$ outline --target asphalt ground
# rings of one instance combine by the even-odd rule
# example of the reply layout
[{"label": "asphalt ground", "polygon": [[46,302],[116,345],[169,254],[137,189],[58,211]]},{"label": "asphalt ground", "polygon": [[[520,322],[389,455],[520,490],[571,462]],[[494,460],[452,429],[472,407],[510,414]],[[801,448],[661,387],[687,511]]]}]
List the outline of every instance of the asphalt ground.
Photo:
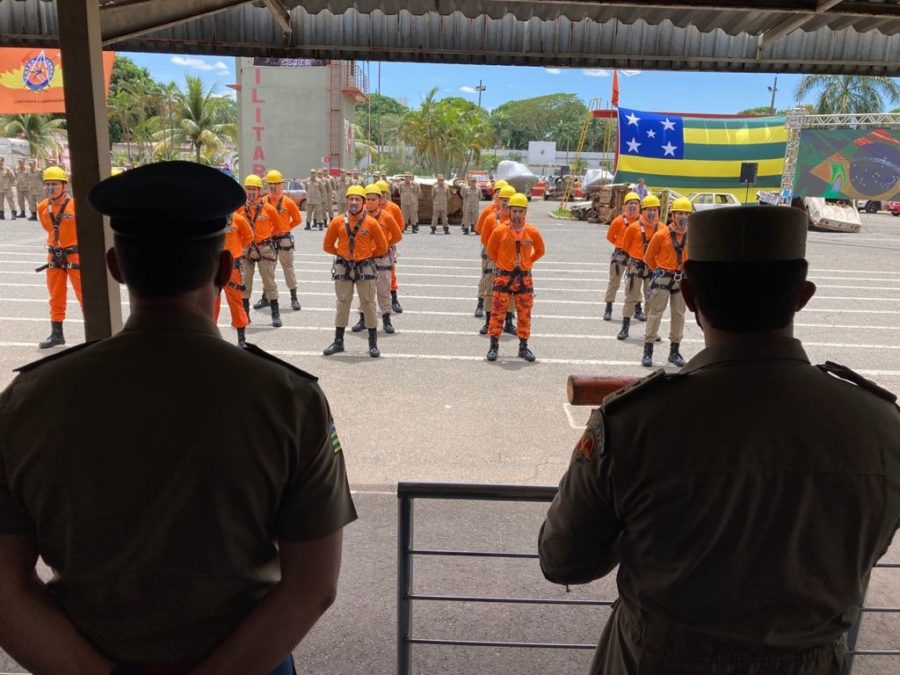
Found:
[{"label": "asphalt ground", "polygon": [[[532,202],[528,219],[541,229],[548,251],[534,272],[536,294],[530,345],[539,360],[531,365],[516,357],[517,339],[504,335],[497,363],[485,362],[488,339],[477,334],[482,321],[472,316],[480,271],[479,242],[453,226],[451,235],[430,235],[428,226],[401,242],[398,269],[403,314],[392,318],[397,334],[379,333],[380,360],[368,357],[366,334],[346,332],[347,353],[328,358],[320,354],[333,338],[334,300],[330,258],[321,251],[321,233],[298,230],[296,267],[303,311],[292,313],[279,271],[284,328],[271,328],[267,311],[253,311],[248,340],[317,376],[332,405],[361,519],[347,528],[339,599],[295,652],[299,672],[313,674],[392,673],[396,664],[396,614],[397,482],[406,480],[548,485],[557,484],[590,411],[566,404],[566,377],[571,374],[642,376],[643,323],[634,322],[629,340],[619,341],[621,289],[610,324],[601,320],[610,248],[602,225],[550,219],[555,202]],[[829,360],[844,364],[900,394],[900,269],[894,264],[900,250],[900,217],[862,214],[863,228],[859,234],[810,233],[808,257],[818,294],[796,320],[796,331],[814,363]],[[606,608],[421,602],[414,607],[414,637],[595,644],[608,612]],[[0,385],[12,380],[12,368],[46,355],[36,344],[50,331],[44,275],[32,272],[44,260],[43,231],[32,221],[0,222]],[[416,509],[416,546],[532,552],[545,505],[448,502],[418,502]],[[535,560],[510,561],[423,557],[415,562],[415,590],[422,593],[579,599],[615,597],[614,583],[608,579],[567,592],[544,581]],[[585,673],[591,651],[418,646],[413,647],[413,673]],[[866,614],[859,647],[900,649],[900,615]],[[900,569],[874,572],[867,604],[900,607]],[[900,673],[900,660],[863,656],[856,661],[855,673]],[[84,339],[78,303],[71,294],[65,333],[70,346]],[[687,359],[702,348],[702,336],[689,314],[681,351]],[[664,319],[654,365],[666,366],[668,321]],[[226,339],[234,340],[224,302],[220,327]],[[22,672],[12,660],[0,654],[0,671]],[[900,546],[896,542],[884,560],[900,562]]]}]

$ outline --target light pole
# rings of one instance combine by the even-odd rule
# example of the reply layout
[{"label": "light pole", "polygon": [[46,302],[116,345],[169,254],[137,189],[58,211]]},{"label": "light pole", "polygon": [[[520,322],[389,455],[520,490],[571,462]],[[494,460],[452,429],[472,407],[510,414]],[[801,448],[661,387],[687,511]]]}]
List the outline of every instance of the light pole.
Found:
[{"label": "light pole", "polygon": [[482,92],[486,90],[486,86],[482,83],[482,80],[479,80],[479,85],[475,88],[478,93],[478,106],[480,109],[481,105],[481,96]]}]

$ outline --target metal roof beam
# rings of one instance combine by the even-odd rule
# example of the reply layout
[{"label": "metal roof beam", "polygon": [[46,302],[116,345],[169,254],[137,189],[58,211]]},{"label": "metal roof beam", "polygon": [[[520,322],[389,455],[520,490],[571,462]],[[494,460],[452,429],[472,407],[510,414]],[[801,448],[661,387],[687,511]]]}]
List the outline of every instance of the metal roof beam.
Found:
[{"label": "metal roof beam", "polygon": [[122,4],[101,5],[101,24],[104,47],[118,41],[124,40],[218,13],[240,5],[246,4],[247,0],[192,0],[188,3],[181,0],[157,0]]},{"label": "metal roof beam", "polygon": [[268,9],[268,10],[275,20],[281,26],[286,38],[292,34],[292,29],[290,21],[290,11],[282,4],[281,0],[257,0],[253,3],[256,7],[261,5]]},{"label": "metal roof beam", "polygon": [[842,0],[820,0],[814,14],[804,14],[788,18],[772,27],[760,36],[760,40],[758,49],[759,53],[774,42],[784,37],[808,22],[817,15],[824,13],[842,2]]}]

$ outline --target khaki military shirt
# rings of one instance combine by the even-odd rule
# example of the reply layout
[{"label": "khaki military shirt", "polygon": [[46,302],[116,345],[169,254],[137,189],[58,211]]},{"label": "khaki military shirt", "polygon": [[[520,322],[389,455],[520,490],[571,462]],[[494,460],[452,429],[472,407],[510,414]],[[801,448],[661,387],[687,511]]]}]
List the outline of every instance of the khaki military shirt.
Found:
[{"label": "khaki military shirt", "polygon": [[739,673],[840,673],[843,650],[842,636],[857,619],[872,565],[885,553],[900,522],[900,412],[887,393],[852,384],[810,364],[799,340],[785,339],[740,342],[703,349],[675,376],[658,375],[625,395],[613,395],[594,411],[542,528],[539,547],[544,576],[558,583],[584,583],[608,574],[618,563],[619,602],[604,630],[593,669],[599,673],[671,673],[720,673],[725,664],[748,663]]},{"label": "khaki military shirt", "polygon": [[433,210],[446,210],[448,207],[449,187],[446,183],[442,186],[435,184],[432,188],[431,196],[432,198]]},{"label": "khaki military shirt", "polygon": [[244,351],[223,340],[211,319],[195,315],[146,314],[130,318],[119,335],[25,367],[0,397],[0,534],[33,532],[40,555],[56,573],[48,587],[78,630],[103,653],[118,661],[157,663],[199,660],[234,630],[280,578],[277,542],[309,540],[331,535],[356,518],[337,435],[327,402],[315,378],[261,352]]},{"label": "khaki military shirt", "polygon": [[464,186],[460,186],[460,193],[463,199],[463,208],[470,211],[477,210],[480,203],[481,193],[477,186],[462,185]]},{"label": "khaki military shirt", "polygon": [[325,191],[322,182],[318,179],[314,179],[310,177],[307,181],[306,185],[307,193],[307,199],[310,204],[322,204],[325,200]]},{"label": "khaki military shirt", "polygon": [[421,193],[419,184],[412,182],[408,184],[404,182],[399,184],[399,196],[400,194],[401,205],[413,205],[417,203]]},{"label": "khaki military shirt", "polygon": [[29,170],[27,177],[27,183],[28,189],[32,195],[39,196],[43,194],[43,185],[42,172],[37,170],[33,171]]},{"label": "khaki military shirt", "polygon": [[16,177],[14,171],[8,166],[4,165],[0,170],[0,188],[4,191],[12,188],[16,182]]}]

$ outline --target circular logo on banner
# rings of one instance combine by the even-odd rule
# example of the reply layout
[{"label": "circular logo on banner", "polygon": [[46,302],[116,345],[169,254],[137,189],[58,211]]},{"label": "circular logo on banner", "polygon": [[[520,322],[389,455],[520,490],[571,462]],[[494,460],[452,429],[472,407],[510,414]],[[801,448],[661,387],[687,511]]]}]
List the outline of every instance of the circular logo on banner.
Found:
[{"label": "circular logo on banner", "polygon": [[36,92],[42,91],[50,86],[55,70],[55,66],[50,58],[49,59],[42,50],[38,55],[27,61],[23,70],[23,84],[30,90]]}]

